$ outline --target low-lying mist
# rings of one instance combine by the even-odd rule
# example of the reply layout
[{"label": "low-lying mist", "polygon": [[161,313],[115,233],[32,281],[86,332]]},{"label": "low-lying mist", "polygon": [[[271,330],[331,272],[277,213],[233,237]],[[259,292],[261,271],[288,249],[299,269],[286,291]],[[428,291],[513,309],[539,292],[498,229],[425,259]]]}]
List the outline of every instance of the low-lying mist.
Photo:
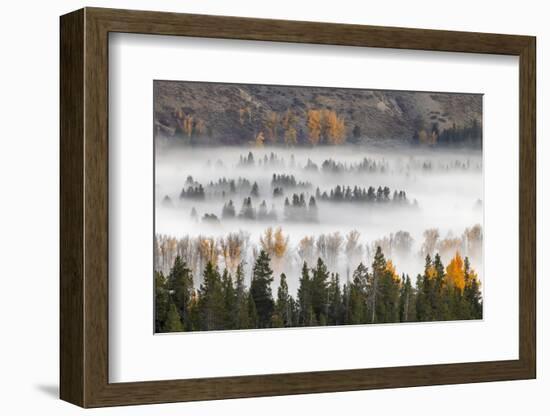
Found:
[{"label": "low-lying mist", "polygon": [[[157,147],[155,158],[155,231],[157,238],[157,268],[167,273],[173,255],[189,250],[186,245],[200,245],[203,238],[216,246],[210,254],[221,268],[234,268],[236,260],[228,254],[228,236],[238,236],[242,240],[236,257],[244,263],[248,281],[254,257],[264,245],[285,242],[284,253],[274,256],[272,266],[275,272],[286,274],[291,293],[296,292],[302,261],[315,261],[316,256],[324,257],[331,271],[338,272],[344,282],[360,261],[370,266],[376,246],[381,246],[386,257],[391,259],[399,274],[409,274],[412,279],[423,272],[425,255],[439,252],[445,265],[458,250],[462,256],[469,256],[473,266],[482,280],[482,255],[483,193],[482,156],[479,150],[439,150],[428,148],[368,148],[353,146],[326,147],[313,148],[173,147]],[[191,263],[195,261],[194,286],[200,285],[201,259],[188,259]],[[275,181],[272,175],[282,175]],[[227,208],[231,200],[232,210]]]}]

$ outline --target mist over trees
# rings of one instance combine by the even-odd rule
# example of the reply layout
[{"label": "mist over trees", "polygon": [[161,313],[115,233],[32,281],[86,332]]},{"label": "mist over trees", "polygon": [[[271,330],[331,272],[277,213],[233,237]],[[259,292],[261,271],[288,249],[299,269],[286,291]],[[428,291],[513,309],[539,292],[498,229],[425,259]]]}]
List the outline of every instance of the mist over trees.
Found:
[{"label": "mist over trees", "polygon": [[268,251],[278,256],[287,249],[284,238],[276,236],[281,230],[269,230],[252,267],[250,284],[246,286],[242,264],[238,263],[232,272],[208,260],[202,272],[202,282],[197,291],[193,283],[193,274],[181,256],[177,255],[167,277],[160,271],[155,272],[155,332],[174,332],[316,326],[481,319],[483,306],[477,273],[471,267],[468,257],[463,258],[458,251],[446,267],[442,262],[440,255],[426,256],[424,269],[413,281],[409,275],[398,275],[393,262],[385,257],[381,247],[377,247],[371,264],[367,267],[362,261],[355,267],[351,276],[342,283],[339,274],[333,272],[320,257],[311,266],[304,260],[300,272],[298,290],[294,296],[289,292],[286,273],[275,273],[271,266],[273,258]]},{"label": "mist over trees", "polygon": [[459,319],[478,319],[482,316],[483,248],[483,175],[481,97],[477,95],[325,88],[155,81],[154,271],[156,315],[155,324],[157,332],[168,332],[429,321]]}]

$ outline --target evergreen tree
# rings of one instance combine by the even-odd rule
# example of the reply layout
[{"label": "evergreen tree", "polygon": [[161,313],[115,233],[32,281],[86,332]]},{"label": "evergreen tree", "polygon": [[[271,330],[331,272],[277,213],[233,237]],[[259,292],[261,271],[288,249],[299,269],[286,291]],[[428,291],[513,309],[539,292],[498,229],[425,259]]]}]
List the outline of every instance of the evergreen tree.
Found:
[{"label": "evergreen tree", "polygon": [[164,332],[181,332],[185,329],[180,319],[180,316],[176,306],[171,302],[169,308],[167,315],[167,317],[163,331]]},{"label": "evergreen tree", "polygon": [[426,255],[425,263],[424,274],[417,277],[417,302],[416,308],[418,321],[431,321],[433,316],[432,305],[431,299],[434,288],[435,273],[430,255]]},{"label": "evergreen tree", "polygon": [[256,328],[260,328],[259,320],[259,316],[258,315],[255,301],[250,291],[248,294],[247,302],[248,310],[248,323],[247,328],[255,329]]},{"label": "evergreen tree", "polygon": [[200,286],[199,293],[199,309],[201,330],[219,330],[224,329],[224,301],[220,275],[218,269],[208,262],[203,273],[203,282]]},{"label": "evergreen tree", "polygon": [[224,204],[222,211],[222,218],[225,219],[230,219],[235,218],[236,214],[235,208],[232,200],[229,200],[228,203]]},{"label": "evergreen tree", "polygon": [[328,299],[329,303],[328,320],[328,325],[341,325],[344,321],[344,306],[343,302],[342,293],[340,287],[339,275],[336,273],[331,273],[330,281],[328,287]]},{"label": "evergreen tree", "polygon": [[155,272],[155,332],[162,332],[166,321],[170,306],[170,299],[169,292],[167,288],[167,282],[162,272]]},{"label": "evergreen tree", "polygon": [[[372,278],[369,276],[367,267],[360,263],[352,275],[352,282],[349,288],[349,319],[348,323],[353,324],[359,324],[372,322],[373,318],[373,315],[367,316],[367,302],[376,302],[369,295],[370,286],[372,285]],[[372,303],[371,303],[369,308],[373,308]]]},{"label": "evergreen tree", "polygon": [[178,311],[181,320],[184,326],[188,328],[187,310],[193,289],[193,278],[190,270],[179,255],[177,255],[172,268],[168,277],[168,286],[172,296],[172,300]]},{"label": "evergreen tree", "polygon": [[479,282],[475,273],[470,269],[470,264],[469,259],[467,256],[464,260],[465,283],[464,296],[465,302],[468,308],[469,315],[468,318],[471,319],[482,319],[482,302]]},{"label": "evergreen tree", "polygon": [[288,327],[293,325],[292,317],[292,313],[291,296],[289,295],[288,286],[286,280],[286,276],[283,272],[280,277],[280,282],[279,287],[277,293],[277,298],[275,311],[280,321],[280,326]]},{"label": "evergreen tree", "polygon": [[379,301],[380,293],[380,282],[386,272],[386,261],[380,246],[378,246],[373,260],[372,267],[373,272],[370,276],[369,289],[369,295],[370,299],[369,304],[369,311],[371,315],[370,320],[371,323],[379,322],[380,317],[385,314],[385,305]]},{"label": "evergreen tree", "polygon": [[271,284],[273,281],[273,272],[270,267],[270,259],[268,254],[262,249],[256,260],[253,269],[253,273],[250,292],[254,301],[258,317],[259,328],[269,327],[274,307],[274,303],[271,288]]},{"label": "evergreen tree", "polygon": [[449,316],[449,312],[448,307],[450,306],[448,299],[445,303],[444,298],[445,270],[441,260],[439,253],[436,253],[434,257],[433,267],[435,272],[435,279],[431,296],[431,305],[433,313],[433,319],[438,320],[444,320],[446,316]]},{"label": "evergreen tree", "polygon": [[403,283],[401,287],[400,293],[399,310],[399,320],[402,322],[407,322],[416,321],[416,306],[415,293],[411,281],[410,277],[407,275],[402,278]]},{"label": "evergreen tree", "polygon": [[298,324],[301,326],[309,326],[311,323],[311,319],[310,308],[312,311],[311,300],[311,291],[310,286],[311,282],[309,274],[309,270],[305,261],[302,267],[302,271],[301,276],[299,282],[299,286],[297,294],[299,314]]},{"label": "evergreen tree", "polygon": [[329,273],[326,266],[320,257],[318,259],[316,268],[310,270],[312,274],[310,287],[311,299],[311,304],[315,315],[318,321],[320,321],[322,315],[325,322],[328,315],[329,309],[328,285]]},{"label": "evergreen tree", "polygon": [[238,310],[236,292],[233,283],[232,278],[227,269],[224,269],[221,280],[222,292],[224,303],[224,319],[223,317],[224,325],[224,329],[235,329],[237,324],[237,312]]},{"label": "evergreen tree", "polygon": [[377,307],[377,322],[390,323],[399,321],[399,300],[401,283],[398,275],[396,274],[390,261],[386,261],[386,267],[381,274],[379,281],[379,301]]},{"label": "evergreen tree", "polygon": [[245,287],[244,278],[244,274],[242,264],[239,264],[236,270],[235,275],[235,301],[237,309],[236,316],[236,328],[241,329],[250,328],[251,322],[250,324],[249,310],[248,299],[249,295]]},{"label": "evergreen tree", "polygon": [[250,194],[251,196],[256,198],[259,197],[259,187],[257,183],[258,182],[254,182],[252,187],[251,190]]}]

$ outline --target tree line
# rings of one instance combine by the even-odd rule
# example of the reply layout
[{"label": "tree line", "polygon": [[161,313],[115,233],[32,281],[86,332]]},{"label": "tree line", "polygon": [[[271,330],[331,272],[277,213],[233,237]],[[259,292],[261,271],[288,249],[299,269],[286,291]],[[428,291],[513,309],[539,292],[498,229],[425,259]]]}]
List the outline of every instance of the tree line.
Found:
[{"label": "tree line", "polygon": [[318,199],[322,201],[339,202],[354,202],[377,203],[391,203],[408,205],[409,203],[405,190],[394,190],[393,195],[392,194],[390,188],[386,186],[383,187],[379,186],[376,190],[373,186],[369,186],[368,189],[355,186],[354,187],[338,185],[328,191],[321,192],[319,188],[316,189],[316,195]]},{"label": "tree line", "polygon": [[193,274],[181,257],[177,256],[167,277],[160,271],[155,272],[155,332],[173,332],[339,325],[482,319],[482,300],[479,281],[467,258],[462,258],[458,252],[445,268],[438,254],[426,256],[424,272],[417,275],[414,285],[408,275],[398,275],[392,262],[386,258],[378,246],[370,269],[361,262],[342,286],[338,273],[331,273],[320,257],[312,268],[304,261],[295,298],[289,293],[287,275],[280,273],[277,291],[273,294],[272,287],[275,277],[271,265],[270,255],[264,250],[260,251],[254,262],[250,284],[246,286],[242,262],[238,264],[233,275],[226,267],[222,273],[214,263],[208,262],[203,272],[203,279],[198,290],[194,288]]}]

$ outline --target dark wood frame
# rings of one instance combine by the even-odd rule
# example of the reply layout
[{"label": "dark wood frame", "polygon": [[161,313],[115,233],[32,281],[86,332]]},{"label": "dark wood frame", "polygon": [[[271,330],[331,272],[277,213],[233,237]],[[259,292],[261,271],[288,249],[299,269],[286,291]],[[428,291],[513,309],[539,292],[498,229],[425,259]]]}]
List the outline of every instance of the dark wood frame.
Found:
[{"label": "dark wood frame", "polygon": [[[536,108],[536,42],[535,37],[336,24],[91,8],[85,8],[60,17],[60,57],[61,73],[60,110],[61,150],[60,207],[60,395],[62,399],[83,407],[89,407],[344,391],[369,389],[526,379],[536,378],[536,150],[535,146]],[[109,383],[108,374],[108,36],[110,32],[289,42],[508,55],[519,56],[520,74],[519,130],[520,174],[519,229],[520,233],[519,274],[519,360],[280,374],[126,383]]]}]

